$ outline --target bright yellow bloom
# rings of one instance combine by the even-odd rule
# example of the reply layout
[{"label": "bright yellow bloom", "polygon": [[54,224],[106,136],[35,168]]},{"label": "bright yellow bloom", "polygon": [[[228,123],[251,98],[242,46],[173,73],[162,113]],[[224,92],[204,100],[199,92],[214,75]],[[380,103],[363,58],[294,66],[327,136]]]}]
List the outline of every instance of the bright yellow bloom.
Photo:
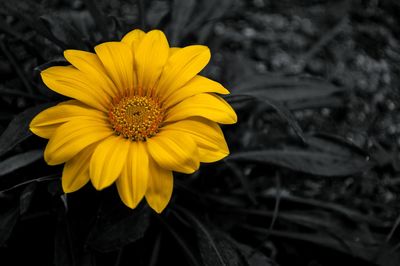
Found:
[{"label": "bright yellow bloom", "polygon": [[41,73],[44,83],[55,92],[72,98],[42,112],[33,119],[29,127],[36,135],[49,139],[44,155],[46,161],[50,166],[65,163],[62,176],[62,186],[65,193],[73,192],[84,186],[89,180],[97,190],[102,190],[115,182],[121,199],[128,207],[134,209],[144,196],[149,204],[158,214],[165,208],[171,197],[173,186],[172,171],[191,174],[198,169],[200,162],[214,162],[228,155],[229,151],[222,132],[218,124],[231,124],[237,121],[236,113],[223,99],[214,93],[225,94],[229,93],[222,85],[198,74],[209,62],[210,52],[207,47],[199,45],[188,46],[183,48],[170,48],[165,36],[161,31],[155,30],[145,33],[140,30],[133,30],[123,37],[122,42],[106,42],[95,47],[95,53],[75,50],[66,50],[63,55],[73,65],[50,67]]}]

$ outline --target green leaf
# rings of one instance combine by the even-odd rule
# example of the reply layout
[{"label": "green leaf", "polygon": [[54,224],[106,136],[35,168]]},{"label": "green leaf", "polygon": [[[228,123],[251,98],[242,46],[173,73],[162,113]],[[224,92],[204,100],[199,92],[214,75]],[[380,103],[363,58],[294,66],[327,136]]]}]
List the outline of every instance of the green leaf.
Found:
[{"label": "green leaf", "polygon": [[51,106],[55,103],[48,103],[29,108],[14,117],[0,137],[0,157],[33,134],[29,131],[29,125],[31,121],[38,113]]},{"label": "green leaf", "polygon": [[94,249],[101,252],[107,252],[116,250],[128,244],[136,241],[142,238],[145,234],[148,228],[149,228],[150,212],[148,208],[129,210],[129,214],[121,218],[120,215],[113,211],[109,211],[97,221],[94,227],[91,231],[88,237],[87,244]]},{"label": "green leaf", "polygon": [[18,169],[26,166],[42,158],[43,156],[43,151],[41,150],[33,150],[15,155],[0,162],[0,176],[3,176],[12,172]]},{"label": "green leaf", "polygon": [[353,147],[344,145],[337,141],[314,138],[307,138],[307,143],[310,143],[309,147],[304,148],[293,146],[289,146],[282,149],[274,149],[239,152],[231,155],[227,160],[241,161],[265,164],[272,164],[298,171],[315,175],[326,176],[346,176],[359,173],[367,170],[374,166],[374,163],[370,161],[368,157],[359,153],[357,149]]}]

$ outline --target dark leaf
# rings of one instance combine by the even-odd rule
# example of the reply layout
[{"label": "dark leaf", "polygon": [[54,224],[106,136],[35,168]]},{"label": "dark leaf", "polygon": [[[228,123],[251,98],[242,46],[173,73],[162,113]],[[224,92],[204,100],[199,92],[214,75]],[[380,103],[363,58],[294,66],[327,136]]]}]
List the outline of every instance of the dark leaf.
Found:
[{"label": "dark leaf", "polygon": [[25,72],[21,65],[17,60],[15,56],[9,48],[7,47],[7,43],[3,42],[3,38],[0,38],[0,49],[7,58],[10,63],[16,72],[20,80],[24,86],[26,91],[27,91],[31,94],[33,94],[32,85]]},{"label": "dark leaf", "polygon": [[85,0],[82,2],[84,2],[86,6],[94,20],[104,39],[109,39],[110,37],[109,30],[108,29],[109,24],[108,19],[99,7],[99,3],[98,1],[90,0]]},{"label": "dark leaf", "polygon": [[[306,142],[312,142],[308,148],[292,147],[287,147],[284,149],[275,149],[254,151],[240,152],[231,155],[228,159],[229,160],[253,162],[269,164],[273,164],[301,172],[324,176],[346,176],[362,172],[371,168],[374,164],[368,157],[359,153],[355,148],[349,147],[335,141],[312,138],[308,138]],[[324,146],[314,144],[319,143],[324,140]]]},{"label": "dark leaf", "polygon": [[312,243],[316,245],[339,251],[340,252],[348,254],[354,257],[359,258],[366,261],[372,262],[375,260],[379,247],[378,245],[369,244],[369,245],[358,241],[354,239],[349,239],[344,241],[335,238],[328,234],[319,232],[315,233],[303,233],[287,231],[269,230],[262,228],[243,226],[247,230],[256,234],[259,236],[263,234],[270,234],[277,237],[281,237],[286,238],[300,240],[306,242]]},{"label": "dark leaf", "polygon": [[49,13],[40,17],[41,19],[48,28],[52,35],[56,37],[59,41],[65,44],[66,48],[71,48],[83,50],[87,50],[87,46],[84,40],[85,38],[81,31],[78,30],[65,16],[69,14],[63,13]]},{"label": "dark leaf", "polygon": [[191,19],[194,8],[196,4],[196,0],[188,0],[184,1],[174,0],[172,8],[172,20],[170,24],[170,41],[172,46],[178,46],[182,37],[183,30],[187,25]]},{"label": "dark leaf", "polygon": [[[365,215],[358,211],[339,204],[309,198],[305,198],[293,195],[289,193],[281,193],[281,200],[292,202],[303,205],[308,205],[320,209],[325,209],[338,214],[342,215],[355,222],[362,223],[367,223],[377,227],[381,227],[384,225],[383,221],[372,215]],[[266,197],[276,198],[277,191],[270,190],[269,192],[264,194],[263,196]]]},{"label": "dark leaf", "polygon": [[[235,104],[235,108],[237,105],[249,100],[258,102],[266,105],[274,109],[283,120],[285,120],[298,136],[304,143],[306,142],[303,131],[296,119],[292,114],[289,109],[288,109],[282,104],[274,100],[266,98],[259,98],[252,95],[242,94],[236,94],[231,96],[226,97],[230,104]],[[237,107],[240,109],[242,106]]]},{"label": "dark leaf", "polygon": [[75,239],[72,234],[70,226],[65,215],[64,214],[60,214],[59,220],[57,224],[56,232],[54,242],[55,240],[54,247],[54,264],[57,266],[64,266],[77,265],[76,260],[77,262],[77,246],[73,242]]},{"label": "dark leaf", "polygon": [[150,213],[148,208],[144,208],[132,210],[128,216],[118,220],[112,217],[112,211],[98,221],[90,233],[87,242],[90,247],[101,252],[107,252],[119,249],[128,244],[136,241],[142,238],[146,232],[149,226]]},{"label": "dark leaf", "polygon": [[42,10],[41,5],[32,1],[11,1],[3,1],[4,6],[3,6],[6,11],[10,14],[15,16],[21,20],[26,26],[34,30],[39,34],[51,41],[55,44],[64,49],[66,48],[64,43],[57,39],[46,27],[43,22],[35,16],[31,16],[33,10],[35,12],[39,12]]},{"label": "dark leaf", "polygon": [[0,246],[3,246],[5,243],[9,238],[18,219],[19,215],[19,209],[17,205],[15,205],[5,212],[0,214]]},{"label": "dark leaf", "polygon": [[368,153],[350,141],[341,137],[337,135],[326,133],[317,133],[311,137],[307,138],[308,144],[315,149],[326,152],[334,154],[341,154],[346,157],[350,155],[349,152],[353,154],[357,154],[364,157],[369,157]]},{"label": "dark leaf", "polygon": [[26,213],[30,205],[31,205],[32,199],[37,187],[37,183],[35,182],[33,183],[31,183],[25,187],[20,196],[20,215],[22,215]]},{"label": "dark leaf", "polygon": [[150,28],[160,28],[160,24],[169,12],[170,10],[169,5],[167,2],[157,1],[151,1],[149,8],[146,11],[146,20]]},{"label": "dark leaf", "polygon": [[48,61],[45,63],[35,67],[34,70],[35,71],[40,72],[50,67],[55,66],[62,66],[69,65],[69,64],[63,56],[59,56],[61,57],[53,58],[53,59]]},{"label": "dark leaf", "polygon": [[203,11],[198,15],[194,18],[200,18],[196,21],[194,20],[186,30],[187,34],[191,32],[192,30],[197,33],[199,43],[205,43],[211,34],[214,29],[214,25],[225,16],[229,12],[233,12],[231,11],[232,5],[236,2],[229,0],[215,0],[211,1],[202,1],[203,5],[198,10]]},{"label": "dark leaf", "polygon": [[282,118],[286,121],[295,132],[301,140],[305,143],[306,141],[304,137],[304,134],[302,129],[295,118],[289,110],[283,105],[276,101],[270,99],[264,98],[263,97],[263,101],[274,109],[280,116]]},{"label": "dark leaf", "polygon": [[268,266],[272,265],[270,259],[259,251],[255,250],[251,247],[241,243],[236,243],[237,248],[238,248],[247,261],[249,266]]},{"label": "dark leaf", "polygon": [[28,165],[38,160],[43,157],[43,151],[41,150],[33,150],[18,154],[6,159],[6,160],[0,162],[0,176],[2,176],[10,173],[18,169]]},{"label": "dark leaf", "polygon": [[244,174],[243,172],[235,163],[231,162],[225,160],[226,166],[230,169],[234,176],[238,178],[245,192],[253,204],[257,204],[257,202],[254,191],[253,190],[248,179]]},{"label": "dark leaf", "polygon": [[161,217],[158,217],[160,222],[162,223],[167,230],[175,240],[181,248],[184,254],[191,263],[191,265],[198,266],[202,265],[201,263],[194,253],[188,242],[180,235],[176,231],[168,222]]},{"label": "dark leaf", "polygon": [[304,99],[325,97],[335,93],[343,91],[343,88],[338,87],[326,81],[320,79],[308,77],[287,76],[280,74],[266,74],[262,75],[255,75],[245,79],[239,83],[232,86],[234,89],[234,93],[254,95],[284,102],[292,100],[297,100]]},{"label": "dark leaf", "polygon": [[[321,102],[327,105],[337,105],[336,101],[338,98],[332,98],[336,93],[343,92],[343,88],[338,87],[326,81],[319,79],[307,77],[299,77],[287,76],[279,74],[270,74],[258,75],[260,74],[247,77],[238,83],[230,86],[232,89],[232,98],[236,95],[246,95],[255,97],[261,100],[266,99],[283,103],[286,105],[289,110],[293,110],[303,108],[309,108],[324,107],[324,105],[321,106]],[[331,100],[327,102],[328,98]]]},{"label": "dark leaf", "polygon": [[36,100],[44,101],[48,100],[46,98],[36,94],[33,94],[22,91],[15,88],[12,89],[0,84],[0,94],[3,96],[14,96],[24,98],[28,98]]},{"label": "dark leaf", "polygon": [[29,125],[34,116],[36,116],[38,113],[51,106],[55,103],[47,103],[29,108],[14,117],[0,137],[0,156],[4,155],[5,153],[9,151],[24,140],[33,134],[29,131]]},{"label": "dark leaf", "polygon": [[200,251],[203,261],[204,265],[209,266],[213,266],[220,265],[224,266],[233,265],[243,265],[243,262],[241,262],[241,258],[238,253],[234,246],[228,241],[223,236],[222,232],[214,231],[209,230],[204,224],[191,213],[185,209],[179,207],[179,209],[191,222],[198,238],[198,243]]},{"label": "dark leaf", "polygon": [[59,177],[54,180],[53,180],[47,184],[47,191],[53,196],[63,196],[61,195],[65,194],[62,188],[61,179],[61,177]]}]

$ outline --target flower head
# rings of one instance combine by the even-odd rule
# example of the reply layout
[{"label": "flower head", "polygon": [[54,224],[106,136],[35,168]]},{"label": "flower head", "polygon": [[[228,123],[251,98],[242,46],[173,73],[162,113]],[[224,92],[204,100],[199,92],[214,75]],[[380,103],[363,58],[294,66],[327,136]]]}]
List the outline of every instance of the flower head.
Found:
[{"label": "flower head", "polygon": [[30,128],[36,135],[49,139],[44,155],[46,162],[50,165],[65,164],[62,175],[62,186],[65,193],[73,192],[84,186],[89,180],[97,190],[102,190],[115,182],[121,199],[129,207],[134,209],[144,196],[148,203],[155,211],[160,212],[165,208],[171,197],[173,188],[173,172],[192,173],[198,169],[200,162],[213,162],[221,159],[228,155],[229,151],[222,132],[218,124],[231,124],[237,121],[236,113],[218,94],[229,94],[223,85],[197,74],[206,66],[210,58],[210,52],[207,47],[199,45],[188,46],[183,48],[171,48],[164,34],[159,29],[145,33],[140,30],[133,30],[123,37],[122,42],[106,42],[95,47],[95,53],[75,50],[66,50],[63,54],[71,65],[50,67],[41,73],[43,81],[51,90],[73,99],[61,103],[38,114],[31,122]]}]

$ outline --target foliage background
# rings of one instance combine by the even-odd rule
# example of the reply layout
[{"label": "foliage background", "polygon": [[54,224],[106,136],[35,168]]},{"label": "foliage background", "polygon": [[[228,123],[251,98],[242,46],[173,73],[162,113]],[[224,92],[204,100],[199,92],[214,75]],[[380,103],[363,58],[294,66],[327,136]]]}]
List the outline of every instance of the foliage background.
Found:
[{"label": "foliage background", "polygon": [[[400,142],[399,82],[400,74],[399,12],[400,5],[397,1],[369,0],[342,1],[268,0],[103,1],[85,0],[61,0],[19,1],[5,0],[0,3],[0,214],[0,265],[169,265],[334,265],[338,264],[400,266],[399,208],[400,176],[399,148]],[[64,99],[48,90],[40,80],[39,72],[49,66],[67,64],[61,53],[65,49],[91,50],[100,42],[118,39],[133,28],[165,30],[171,46],[183,46],[198,43],[209,45],[213,58],[203,74],[221,82],[233,93],[225,98],[233,105],[239,116],[239,124],[223,128],[231,150],[231,156],[219,163],[205,164],[193,175],[175,174],[175,187],[172,201],[162,215],[156,215],[143,203],[133,212],[121,204],[114,187],[98,193],[89,185],[76,193],[63,195],[60,185],[61,167],[48,167],[41,157],[46,141],[32,135],[28,130],[29,121],[40,111]]]}]

